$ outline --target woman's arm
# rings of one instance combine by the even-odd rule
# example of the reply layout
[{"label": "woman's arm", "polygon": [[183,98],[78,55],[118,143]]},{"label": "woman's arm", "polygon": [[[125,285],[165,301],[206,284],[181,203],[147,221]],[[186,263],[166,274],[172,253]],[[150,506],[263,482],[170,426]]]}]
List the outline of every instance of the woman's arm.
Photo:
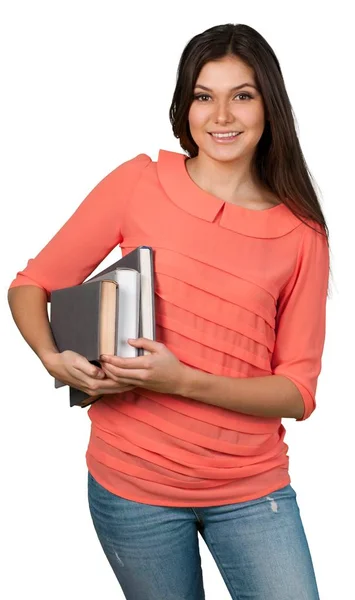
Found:
[{"label": "woman's arm", "polygon": [[188,366],[182,363],[164,344],[144,338],[139,338],[128,342],[138,348],[143,348],[149,351],[150,355],[133,358],[125,358],[109,355],[100,357],[103,371],[114,380],[123,384],[130,384],[157,392],[178,395],[238,412],[263,417],[291,417],[301,419],[304,412],[304,403],[300,392],[292,381],[283,376],[275,375],[261,377],[239,378],[214,375]]},{"label": "woman's arm", "polygon": [[59,352],[52,335],[47,312],[47,294],[45,290],[39,287],[30,285],[23,285],[8,290],[8,301],[13,318],[21,334],[27,343],[44,364],[46,357]]},{"label": "woman's arm", "polygon": [[318,376],[321,370],[321,360],[325,339],[327,293],[329,276],[329,250],[325,236],[306,226],[294,273],[280,294],[276,323],[276,340],[271,362],[272,375],[263,377],[235,378],[214,375],[190,368],[186,369],[181,383],[182,395],[200,401],[224,407],[236,411],[257,416],[274,417],[292,417],[302,421],[308,418],[315,408],[315,396]]},{"label": "woman's arm", "polygon": [[304,404],[302,396],[294,383],[285,377],[274,375],[264,377],[238,378],[218,376],[187,367],[181,382],[181,388],[179,395],[206,403],[218,406],[234,411],[255,416],[268,417],[293,418],[300,420],[304,413]]},{"label": "woman's arm", "polygon": [[[91,191],[61,228],[34,259],[30,259],[24,270],[18,272],[16,278],[11,282],[8,298],[13,318],[23,337],[49,371],[53,365],[63,361],[53,339],[47,312],[47,305],[53,290],[81,284],[111,250],[123,240],[122,230],[126,207],[129,202],[134,188],[145,167],[152,161],[147,155],[141,154],[136,157],[120,165],[100,181]],[[70,361],[75,360],[79,370],[89,374],[103,373],[83,358],[70,356]],[[69,357],[65,357],[66,364]]]}]

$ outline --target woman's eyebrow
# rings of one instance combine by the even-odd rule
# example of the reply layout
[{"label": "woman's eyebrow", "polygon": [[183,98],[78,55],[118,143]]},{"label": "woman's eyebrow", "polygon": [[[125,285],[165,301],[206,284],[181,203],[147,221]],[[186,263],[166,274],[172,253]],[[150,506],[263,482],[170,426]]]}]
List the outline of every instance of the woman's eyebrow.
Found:
[{"label": "woman's eyebrow", "polygon": [[[242,85],[235,86],[228,91],[234,91],[244,87],[252,87],[257,90],[258,89],[255,85],[245,82],[247,83],[240,84]],[[201,84],[196,84],[195,87],[198,87],[207,91],[211,91],[213,90]]]}]

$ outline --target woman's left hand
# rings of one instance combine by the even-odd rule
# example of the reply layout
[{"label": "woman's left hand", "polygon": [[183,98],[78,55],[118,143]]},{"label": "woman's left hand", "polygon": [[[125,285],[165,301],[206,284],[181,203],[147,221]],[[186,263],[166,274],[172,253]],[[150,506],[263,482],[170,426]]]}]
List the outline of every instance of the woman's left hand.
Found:
[{"label": "woman's left hand", "polygon": [[128,341],[131,345],[140,348],[148,350],[151,354],[132,358],[124,358],[112,355],[101,355],[100,358],[101,367],[108,377],[120,383],[144,388],[161,393],[174,394],[180,395],[185,374],[187,367],[180,362],[177,358],[164,344],[144,338],[133,339]]}]

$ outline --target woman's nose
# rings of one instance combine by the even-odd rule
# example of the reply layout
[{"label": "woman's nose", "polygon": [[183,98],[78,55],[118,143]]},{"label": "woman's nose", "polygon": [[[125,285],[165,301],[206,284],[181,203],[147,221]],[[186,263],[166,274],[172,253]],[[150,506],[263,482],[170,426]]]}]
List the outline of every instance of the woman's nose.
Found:
[{"label": "woman's nose", "polygon": [[217,105],[215,112],[215,119],[216,123],[223,123],[231,121],[233,118],[233,116],[227,103],[221,103]]}]

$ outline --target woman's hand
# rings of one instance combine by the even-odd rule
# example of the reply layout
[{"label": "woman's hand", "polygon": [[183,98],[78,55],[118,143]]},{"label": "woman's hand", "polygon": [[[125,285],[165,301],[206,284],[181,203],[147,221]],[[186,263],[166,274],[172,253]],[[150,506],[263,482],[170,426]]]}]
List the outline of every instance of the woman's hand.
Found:
[{"label": "woman's hand", "polygon": [[187,366],[181,363],[178,359],[164,344],[144,338],[140,338],[135,340],[127,340],[131,345],[148,350],[151,354],[132,358],[123,358],[112,355],[101,355],[100,360],[102,369],[109,378],[114,381],[123,385],[131,385],[162,393],[181,395],[182,387],[184,383]]},{"label": "woman's hand", "polygon": [[41,361],[51,376],[70,386],[83,391],[92,397],[105,394],[116,394],[132,390],[135,386],[131,384],[122,383],[112,379],[106,375],[104,371],[90,363],[84,356],[69,350],[60,353],[50,352]]}]

